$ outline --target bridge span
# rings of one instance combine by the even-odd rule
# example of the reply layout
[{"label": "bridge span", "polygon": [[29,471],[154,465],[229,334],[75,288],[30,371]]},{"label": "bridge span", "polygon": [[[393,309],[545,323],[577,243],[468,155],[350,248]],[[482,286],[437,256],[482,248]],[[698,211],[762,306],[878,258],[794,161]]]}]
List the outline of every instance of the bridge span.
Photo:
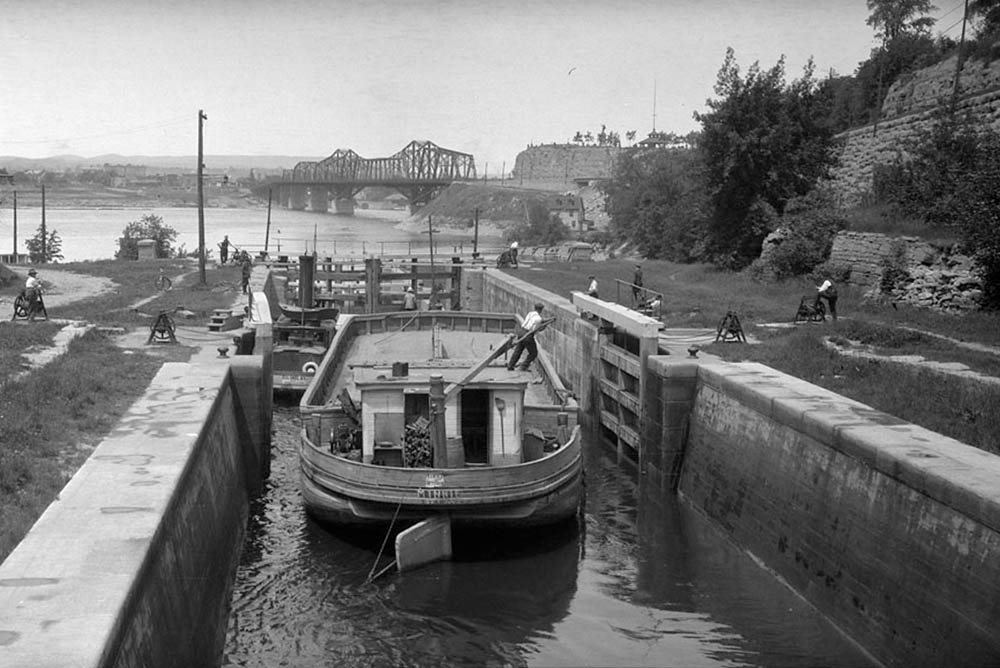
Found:
[{"label": "bridge span", "polygon": [[365,187],[380,186],[393,188],[408,198],[412,209],[425,204],[442,189],[455,181],[474,180],[476,176],[474,157],[470,154],[443,148],[429,141],[414,140],[398,152],[388,157],[367,159],[349,149],[339,149],[323,160],[298,162],[293,169],[284,171],[281,178],[266,184],[279,205],[296,210],[305,210],[308,204],[311,211],[326,212],[332,199],[336,213],[350,215],[353,211],[353,197]]}]

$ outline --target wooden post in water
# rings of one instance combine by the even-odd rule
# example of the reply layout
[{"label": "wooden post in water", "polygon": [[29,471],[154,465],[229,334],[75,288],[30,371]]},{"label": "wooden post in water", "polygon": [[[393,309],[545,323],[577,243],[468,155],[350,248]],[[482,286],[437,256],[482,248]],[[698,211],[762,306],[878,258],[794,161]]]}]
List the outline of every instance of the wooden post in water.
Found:
[{"label": "wooden post in water", "polygon": [[314,306],[314,286],[315,264],[315,255],[311,254],[305,254],[299,257],[299,305],[303,308],[310,308]]},{"label": "wooden post in water", "polygon": [[445,394],[444,379],[440,373],[430,374],[429,395],[429,403],[431,423],[430,428],[430,437],[433,456],[433,466],[441,469],[448,466],[445,420]]}]

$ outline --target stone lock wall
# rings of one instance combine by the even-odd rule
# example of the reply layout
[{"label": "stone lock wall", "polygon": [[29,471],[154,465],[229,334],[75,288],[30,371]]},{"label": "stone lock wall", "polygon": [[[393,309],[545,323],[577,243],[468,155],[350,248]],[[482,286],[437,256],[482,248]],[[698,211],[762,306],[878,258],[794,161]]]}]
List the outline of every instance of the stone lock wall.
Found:
[{"label": "stone lock wall", "polygon": [[[892,85],[883,103],[882,117],[877,123],[846,131],[836,137],[840,153],[839,164],[831,170],[831,187],[841,205],[848,207],[861,205],[872,193],[875,165],[894,163],[909,141],[916,139],[933,121],[935,112],[942,100],[949,99],[953,92],[956,61],[955,57],[901,78]],[[1000,129],[1000,60],[992,63],[970,60],[963,64],[960,80],[958,108],[959,113],[966,113],[996,129]]]},{"label": "stone lock wall", "polygon": [[[864,289],[868,297],[883,297],[917,306],[947,311],[971,310],[978,307],[982,294],[982,283],[969,256],[960,253],[952,246],[940,245],[912,237],[892,237],[881,234],[844,231],[835,237],[829,261],[834,270],[849,271],[847,283]],[[889,273],[893,287],[883,292],[883,279]]]},{"label": "stone lock wall", "polygon": [[675,479],[678,439],[670,433],[685,433],[677,491],[733,539],[780,576],[885,666],[995,666],[1000,658],[1000,566],[995,558],[1000,548],[1000,494],[995,483],[1000,471],[1000,458],[916,426],[764,366],[707,361],[675,365],[651,357],[650,372],[662,376],[659,414],[664,432],[660,474]]}]

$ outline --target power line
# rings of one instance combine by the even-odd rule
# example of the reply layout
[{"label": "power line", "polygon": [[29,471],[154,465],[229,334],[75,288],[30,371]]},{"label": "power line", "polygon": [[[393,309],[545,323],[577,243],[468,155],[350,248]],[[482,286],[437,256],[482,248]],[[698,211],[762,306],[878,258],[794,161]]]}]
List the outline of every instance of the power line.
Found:
[{"label": "power line", "polygon": [[955,7],[941,15],[938,19],[939,21],[944,18],[950,14],[963,7],[964,7],[964,2],[959,2]]}]

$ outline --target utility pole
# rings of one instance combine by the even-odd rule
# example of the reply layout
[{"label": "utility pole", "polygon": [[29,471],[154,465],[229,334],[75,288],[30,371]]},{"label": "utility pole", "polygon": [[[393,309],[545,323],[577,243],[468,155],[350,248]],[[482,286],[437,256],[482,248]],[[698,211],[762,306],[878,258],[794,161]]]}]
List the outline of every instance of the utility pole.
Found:
[{"label": "utility pole", "polygon": [[428,215],[428,228],[430,252],[431,282],[431,292],[429,301],[431,310],[435,308],[436,300],[436,281],[434,255],[433,224],[431,215]]},{"label": "utility pole", "polygon": [[968,0],[965,0],[961,35],[958,51],[953,93],[952,100],[953,104],[957,103],[960,85],[960,77],[963,64],[963,49],[965,37],[968,8]]},{"label": "utility pole", "polygon": [[207,115],[203,113],[203,109],[198,111],[198,154],[197,177],[198,217],[199,249],[199,285],[207,285],[206,272],[206,254],[204,220],[203,181],[203,121],[207,119]]},{"label": "utility pole", "polygon": [[478,248],[478,240],[479,220],[479,216],[480,210],[478,207],[474,209],[474,239],[473,258],[475,259],[479,257]]},{"label": "utility pole", "polygon": [[18,252],[17,247],[17,192],[15,189],[13,192],[13,256],[15,264],[17,263]]},{"label": "utility pole", "polygon": [[268,201],[267,216],[265,238],[264,251],[265,257],[268,251],[269,237],[271,222],[272,193],[272,188],[269,186],[268,195]]},{"label": "utility pole", "polygon": [[41,263],[47,263],[47,242],[46,219],[45,194],[45,186],[43,183],[41,186]]}]

